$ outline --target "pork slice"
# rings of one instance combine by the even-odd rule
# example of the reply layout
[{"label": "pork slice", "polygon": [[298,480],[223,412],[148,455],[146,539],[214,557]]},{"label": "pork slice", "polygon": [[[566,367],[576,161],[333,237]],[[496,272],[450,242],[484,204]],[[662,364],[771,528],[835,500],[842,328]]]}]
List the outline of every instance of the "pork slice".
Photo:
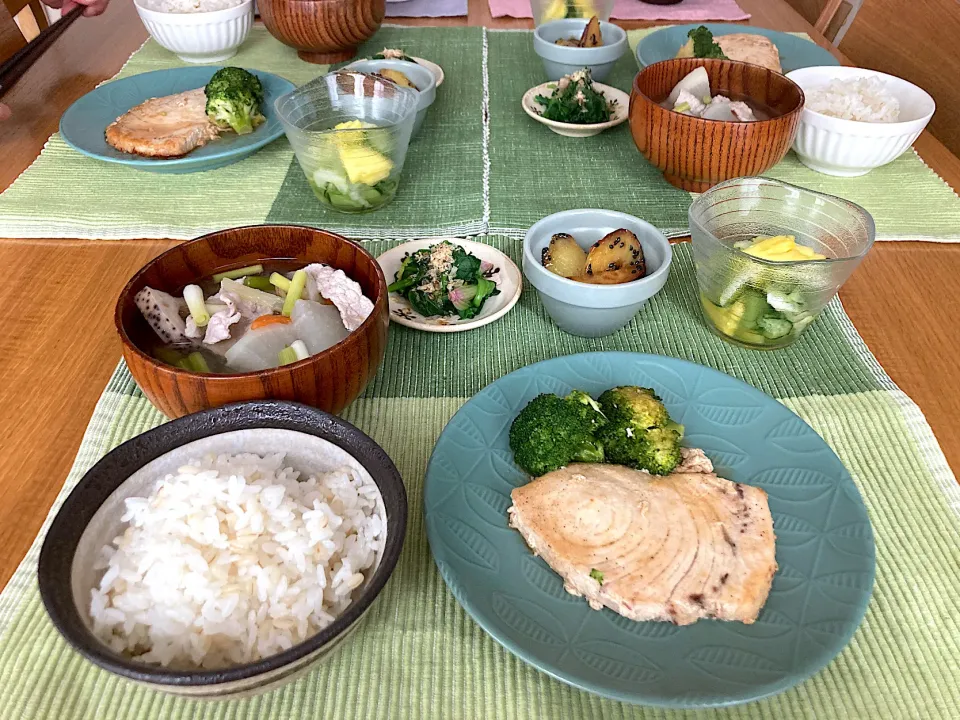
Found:
[{"label": "pork slice", "polygon": [[563,578],[566,591],[585,598],[593,609],[605,607],[635,621],[668,621],[682,626],[706,618],[753,623],[766,601],[776,569],[774,529],[765,491],[720,478],[711,472],[687,472],[658,476],[616,465],[574,464],[543,476],[511,492],[513,505],[508,511],[511,526],[517,529],[533,552],[541,557]]}]

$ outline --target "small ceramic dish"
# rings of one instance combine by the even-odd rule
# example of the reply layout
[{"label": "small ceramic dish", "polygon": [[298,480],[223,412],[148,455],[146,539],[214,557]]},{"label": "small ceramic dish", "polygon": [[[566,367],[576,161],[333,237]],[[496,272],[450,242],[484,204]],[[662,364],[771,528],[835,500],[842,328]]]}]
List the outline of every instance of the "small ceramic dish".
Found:
[{"label": "small ceramic dish", "polygon": [[149,9],[134,1],[134,5],[143,24],[155,41],[164,48],[174,53],[184,62],[198,64],[221,63],[234,56],[247,37],[254,22],[254,0],[244,0],[241,4],[226,9],[203,12],[161,12]]},{"label": "small ceramic dish", "polygon": [[627,33],[618,26],[601,20],[600,25],[603,45],[595,47],[572,47],[555,44],[558,39],[580,38],[589,21],[585,19],[564,19],[544,23],[535,29],[533,39],[534,51],[541,58],[548,80],[556,81],[561,78],[585,67],[590,68],[593,79],[601,81],[609,74],[616,62],[628,49]]},{"label": "small ceramic dish", "polygon": [[439,87],[444,82],[445,74],[440,65],[431,61],[415,56],[411,56],[416,63],[426,68],[432,72],[436,79],[435,87]]},{"label": "small ceramic dish", "polygon": [[418,98],[417,111],[411,137],[415,137],[422,126],[430,107],[436,99],[436,77],[430,69],[417,63],[403,60],[383,59],[359,60],[349,64],[343,69],[364,73],[378,74],[385,70],[392,70],[404,74],[416,87]]},{"label": "small ceramic dish", "polygon": [[[612,334],[627,324],[646,303],[662,289],[667,280],[672,259],[672,250],[666,237],[650,223],[627,214],[603,209],[578,209],[551,214],[536,223],[527,231],[523,244],[522,266],[525,277],[537,291],[546,311],[561,330],[582,337],[600,337]],[[542,255],[554,233],[571,234],[585,251],[594,243],[620,227],[634,232],[642,245],[647,272],[644,277],[626,283],[606,285],[583,283],[555,274],[542,265]]]},{"label": "small ceramic dish", "polygon": [[530,89],[524,95],[522,99],[522,107],[529,116],[548,127],[557,134],[568,137],[591,137],[627,121],[629,114],[629,95],[613,87],[594,82],[592,86],[610,102],[614,103],[611,120],[605,123],[583,124],[565,123],[547,119],[542,116],[544,107],[535,100],[537,96],[547,96],[553,93],[557,86],[557,82],[549,82]]},{"label": "small ceramic dish", "polygon": [[512,309],[519,299],[522,289],[522,275],[518,267],[507,255],[488,244],[454,238],[435,237],[408,242],[395,247],[380,255],[377,260],[388,282],[392,283],[406,255],[445,240],[460,246],[483,261],[490,262],[494,266],[488,277],[496,283],[500,293],[486,300],[481,313],[475,318],[464,320],[454,317],[425,317],[413,310],[408,301],[399,294],[394,292],[389,294],[390,317],[392,321],[405,326],[429,332],[459,332],[487,325],[499,319]]},{"label": "small ceramic dish", "polygon": [[[108,672],[154,689],[182,696],[219,698],[238,697],[270,690],[299,676],[313,663],[326,659],[359,624],[395,569],[404,542],[408,508],[404,483],[393,462],[379,445],[353,425],[317,409],[290,402],[264,401],[235,404],[197,413],[159,426],[117,447],[96,463],[69,494],[53,521],[41,549],[38,566],[39,595],[55,627],[80,655]],[[348,468],[377,489],[377,512],[385,526],[385,541],[363,583],[353,593],[351,603],[328,626],[287,650],[252,662],[215,669],[177,669],[141,662],[115,652],[94,635],[90,613],[91,589],[99,583],[102,571],[96,569],[101,549],[121,533],[126,498],[148,495],[157,480],[207,453],[284,453],[284,464],[306,475]]]}]

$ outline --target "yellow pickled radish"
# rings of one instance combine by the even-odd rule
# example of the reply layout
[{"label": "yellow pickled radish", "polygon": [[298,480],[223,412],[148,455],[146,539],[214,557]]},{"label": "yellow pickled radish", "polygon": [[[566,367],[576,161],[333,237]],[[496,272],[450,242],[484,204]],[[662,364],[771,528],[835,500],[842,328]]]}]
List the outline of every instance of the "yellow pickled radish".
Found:
[{"label": "yellow pickled radish", "polygon": [[752,256],[775,262],[815,260],[826,259],[826,256],[816,252],[811,248],[797,244],[794,236],[776,236],[767,238],[758,239],[750,246],[744,249],[744,252]]}]

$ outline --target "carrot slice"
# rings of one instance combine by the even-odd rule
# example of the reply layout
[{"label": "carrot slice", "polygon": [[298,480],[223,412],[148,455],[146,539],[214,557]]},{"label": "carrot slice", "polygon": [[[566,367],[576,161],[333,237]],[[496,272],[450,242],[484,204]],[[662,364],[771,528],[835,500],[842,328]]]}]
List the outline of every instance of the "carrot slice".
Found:
[{"label": "carrot slice", "polygon": [[253,320],[250,326],[250,330],[254,330],[274,324],[290,324],[292,321],[290,317],[279,315],[262,315]]}]

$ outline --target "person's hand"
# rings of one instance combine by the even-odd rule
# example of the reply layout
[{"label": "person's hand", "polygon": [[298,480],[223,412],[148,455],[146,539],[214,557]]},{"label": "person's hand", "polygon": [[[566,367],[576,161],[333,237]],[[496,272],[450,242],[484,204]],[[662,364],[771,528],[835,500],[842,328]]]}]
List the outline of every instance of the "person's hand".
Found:
[{"label": "person's hand", "polygon": [[0,103],[0,121],[6,120],[10,117],[12,113],[10,109],[6,104]]},{"label": "person's hand", "polygon": [[90,17],[100,15],[106,10],[109,0],[43,0],[44,3],[53,8],[59,8],[62,15],[65,15],[78,5],[86,6],[82,13],[86,17]]}]

